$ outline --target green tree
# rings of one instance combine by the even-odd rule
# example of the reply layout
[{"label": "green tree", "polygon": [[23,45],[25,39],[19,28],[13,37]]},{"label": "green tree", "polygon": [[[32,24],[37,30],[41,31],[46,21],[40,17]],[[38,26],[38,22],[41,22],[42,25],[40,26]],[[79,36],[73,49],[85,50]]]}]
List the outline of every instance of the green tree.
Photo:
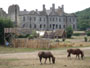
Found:
[{"label": "green tree", "polygon": [[73,31],[72,26],[68,26],[66,29],[67,38],[71,38],[71,37],[73,33]]},{"label": "green tree", "polygon": [[0,18],[0,44],[4,44],[4,28],[8,28],[13,27],[13,25],[12,21],[11,21],[8,19],[4,19]]},{"label": "green tree", "polygon": [[75,13],[77,17],[78,21],[77,19],[78,23],[77,22],[78,25],[78,29],[81,30],[87,30],[85,29],[90,28],[90,8],[86,8],[85,10],[79,11]]},{"label": "green tree", "polygon": [[90,31],[86,31],[87,36],[90,36]]}]

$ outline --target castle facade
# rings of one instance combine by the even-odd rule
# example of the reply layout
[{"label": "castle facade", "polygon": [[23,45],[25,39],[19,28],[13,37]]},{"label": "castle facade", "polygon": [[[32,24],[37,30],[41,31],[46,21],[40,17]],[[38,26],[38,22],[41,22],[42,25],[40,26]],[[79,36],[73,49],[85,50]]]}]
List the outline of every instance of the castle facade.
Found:
[{"label": "castle facade", "polygon": [[75,14],[69,14],[64,12],[64,5],[62,5],[62,6],[57,8],[56,10],[55,5],[56,4],[52,4],[52,6],[48,11],[45,7],[45,5],[43,5],[42,10],[43,11],[38,11],[37,9],[35,10],[30,11],[24,10],[25,11],[20,11],[20,7],[17,5],[13,5],[9,6],[8,11],[8,15],[7,13],[8,17],[9,18],[16,24],[17,24],[18,27],[24,28],[28,28],[32,29],[45,31],[46,30],[50,30],[48,31],[59,29],[64,29],[69,26],[71,25],[73,29],[73,30],[77,30],[77,18]]}]

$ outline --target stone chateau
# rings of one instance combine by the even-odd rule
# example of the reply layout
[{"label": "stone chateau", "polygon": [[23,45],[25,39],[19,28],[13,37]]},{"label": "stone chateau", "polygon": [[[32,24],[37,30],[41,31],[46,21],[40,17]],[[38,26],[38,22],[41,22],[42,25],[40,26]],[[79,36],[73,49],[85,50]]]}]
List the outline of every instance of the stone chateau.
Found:
[{"label": "stone chateau", "polygon": [[17,5],[13,5],[9,6],[8,11],[8,15],[1,7],[0,10],[0,17],[6,17],[10,19],[19,27],[24,28],[28,28],[38,30],[43,30],[41,31],[46,30],[53,30],[60,29],[64,29],[70,25],[71,25],[74,30],[77,30],[77,16],[76,18],[75,14],[68,14],[64,12],[64,5],[62,5],[62,6],[57,8],[56,10],[55,5],[56,4],[52,4],[52,6],[48,11],[45,7],[45,5],[43,5],[42,10],[43,11],[38,11],[37,9],[35,10],[30,11],[24,10],[25,11],[20,11],[20,7]]}]

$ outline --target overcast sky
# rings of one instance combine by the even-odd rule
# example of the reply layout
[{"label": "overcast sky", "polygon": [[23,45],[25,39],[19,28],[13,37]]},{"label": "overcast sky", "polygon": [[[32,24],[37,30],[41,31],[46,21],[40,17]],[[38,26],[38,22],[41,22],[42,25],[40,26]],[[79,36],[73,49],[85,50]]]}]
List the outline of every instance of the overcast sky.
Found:
[{"label": "overcast sky", "polygon": [[50,8],[52,5],[52,3],[55,3],[55,8],[58,8],[58,6],[64,5],[64,11],[67,13],[71,13],[82,10],[86,8],[89,8],[90,6],[90,0],[0,0],[0,8],[2,8],[7,12],[8,11],[8,7],[13,4],[18,4],[20,8],[20,10],[24,10],[25,9],[29,11],[37,9],[40,10],[42,10],[42,5],[45,4],[46,8],[46,9],[50,9]]}]

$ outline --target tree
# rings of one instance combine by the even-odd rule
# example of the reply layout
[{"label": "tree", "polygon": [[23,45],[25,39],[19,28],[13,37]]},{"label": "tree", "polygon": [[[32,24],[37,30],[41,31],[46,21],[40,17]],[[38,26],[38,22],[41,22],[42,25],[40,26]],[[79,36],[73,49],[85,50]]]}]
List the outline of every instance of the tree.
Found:
[{"label": "tree", "polygon": [[90,31],[86,31],[87,36],[90,36]]},{"label": "tree", "polygon": [[77,25],[78,23],[78,29],[81,30],[85,30],[90,27],[90,8],[86,8],[85,10],[79,11],[75,13],[77,17],[78,21]]},{"label": "tree", "polygon": [[73,33],[73,31],[72,26],[68,26],[66,29],[67,38],[71,38],[71,37]]},{"label": "tree", "polygon": [[13,27],[13,25],[12,21],[8,19],[4,19],[0,18],[0,44],[4,44],[4,28],[8,28]]}]

